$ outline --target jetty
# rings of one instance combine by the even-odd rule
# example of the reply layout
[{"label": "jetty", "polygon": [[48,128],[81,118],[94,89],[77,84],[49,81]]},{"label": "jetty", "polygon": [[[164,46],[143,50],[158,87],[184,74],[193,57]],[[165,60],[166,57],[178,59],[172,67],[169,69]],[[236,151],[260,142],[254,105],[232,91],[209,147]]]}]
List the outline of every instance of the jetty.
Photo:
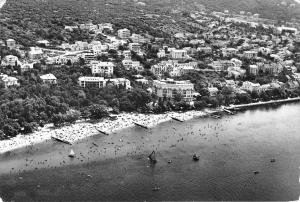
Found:
[{"label": "jetty", "polygon": [[52,136],[51,137],[52,139],[59,142],[66,144],[72,145],[72,143],[66,140],[64,140],[60,138]]},{"label": "jetty", "polygon": [[180,122],[184,122],[184,120],[179,119],[175,117],[170,117],[174,120]]},{"label": "jetty", "polygon": [[146,129],[150,129],[148,127],[142,124],[135,122],[133,122],[134,124],[140,127]]},{"label": "jetty", "polygon": [[98,129],[96,127],[96,130],[105,135],[109,136],[109,133],[106,132]]}]

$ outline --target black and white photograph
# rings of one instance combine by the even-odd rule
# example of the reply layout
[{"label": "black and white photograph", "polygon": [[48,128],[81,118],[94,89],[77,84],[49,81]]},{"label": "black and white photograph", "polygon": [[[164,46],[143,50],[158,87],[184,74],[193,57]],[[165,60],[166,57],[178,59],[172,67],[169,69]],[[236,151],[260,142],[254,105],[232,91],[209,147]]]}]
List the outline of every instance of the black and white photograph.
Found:
[{"label": "black and white photograph", "polygon": [[216,201],[300,201],[300,0],[0,0],[0,202],[63,201]]}]

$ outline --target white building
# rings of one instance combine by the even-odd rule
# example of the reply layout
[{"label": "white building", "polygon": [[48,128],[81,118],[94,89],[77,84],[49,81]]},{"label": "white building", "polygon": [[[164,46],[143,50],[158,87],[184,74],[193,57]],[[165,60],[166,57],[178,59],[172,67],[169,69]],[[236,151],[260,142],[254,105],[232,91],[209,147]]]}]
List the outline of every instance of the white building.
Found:
[{"label": "white building", "polygon": [[114,78],[112,79],[107,79],[106,81],[108,86],[109,82],[110,83],[113,85],[118,86],[123,86],[127,89],[130,89],[131,87],[130,81],[128,79],[124,78]]},{"label": "white building", "polygon": [[255,51],[245,51],[243,55],[244,55],[245,58],[249,59],[253,59],[257,58],[257,52]]},{"label": "white building", "polygon": [[9,75],[4,74],[0,74],[0,78],[3,82],[6,89],[7,88],[11,86],[17,86],[19,85],[18,80],[17,78],[8,76]]},{"label": "white building", "polygon": [[248,82],[250,81],[245,81],[242,86],[241,89],[249,92],[258,91],[259,91],[260,87],[260,84],[256,83]]},{"label": "white building", "polygon": [[16,41],[13,39],[7,39],[6,42],[7,47],[10,49],[15,49],[16,47]]},{"label": "white building", "polygon": [[140,52],[141,47],[139,43],[129,43],[129,48],[132,52],[133,51],[137,53]]},{"label": "white building", "polygon": [[259,72],[259,69],[257,65],[249,65],[249,71],[251,75],[257,76]]},{"label": "white building", "polygon": [[163,49],[159,50],[158,54],[157,52],[157,57],[160,58],[166,57],[166,53],[165,50],[161,50]]},{"label": "white building", "polygon": [[21,67],[21,72],[31,71],[29,70],[33,69],[33,67],[34,63],[24,63],[26,64],[22,64]]},{"label": "white building", "polygon": [[90,64],[91,70],[93,75],[98,74],[103,77],[111,77],[113,76],[113,72],[115,65],[111,62],[103,62],[95,61],[91,61]]},{"label": "white building", "polygon": [[210,47],[199,47],[198,46],[197,51],[205,53],[205,54],[212,53],[212,48]]},{"label": "white building", "polygon": [[178,50],[174,49],[172,50],[171,51],[171,57],[174,59],[186,59],[188,55],[187,54],[187,50]]},{"label": "white building", "polygon": [[133,43],[146,43],[146,39],[142,36],[138,34],[132,34],[131,39]]},{"label": "white building", "polygon": [[210,96],[216,96],[217,95],[219,91],[218,88],[214,87],[208,87],[208,89],[207,89],[209,92]]},{"label": "white building", "polygon": [[41,80],[42,78],[43,83],[48,84],[57,84],[57,78],[52,74],[48,74],[40,76]]},{"label": "white building", "polygon": [[82,53],[82,58],[83,58],[86,64],[90,63],[90,62],[95,60],[95,55],[92,53],[84,53],[83,55]]},{"label": "white building", "polygon": [[130,31],[131,30],[129,30],[125,28],[126,29],[122,29],[118,30],[118,37],[122,39],[126,39],[130,38],[130,33],[131,35]]},{"label": "white building", "polygon": [[39,59],[41,59],[43,56],[43,50],[41,48],[37,47],[30,47],[30,51],[28,53],[29,58],[34,60]]},{"label": "white building", "polygon": [[124,52],[123,50],[123,55],[125,59],[131,59],[131,51],[129,50],[125,50]]},{"label": "white building", "polygon": [[236,55],[238,50],[234,48],[222,48],[221,51],[222,49],[222,54],[224,57],[228,57]]},{"label": "white building", "polygon": [[242,62],[242,61],[236,58],[232,58],[230,61],[234,63],[236,67],[241,67],[243,63]]},{"label": "white building", "polygon": [[102,77],[80,77],[78,80],[79,85],[84,88],[102,88],[106,86],[106,80]]},{"label": "white building", "polygon": [[160,98],[167,98],[174,99],[175,96],[180,95],[184,100],[188,101],[192,101],[193,97],[194,89],[194,84],[193,84],[189,81],[175,81],[172,79],[169,79],[165,80],[154,80],[153,82],[153,86],[155,94]]},{"label": "white building", "polygon": [[2,60],[1,65],[4,66],[12,66],[19,65],[20,63],[17,56],[12,55],[9,55],[5,56]]},{"label": "white building", "polygon": [[36,42],[38,45],[42,45],[47,47],[48,45],[49,47],[50,43],[48,40],[40,40]]}]

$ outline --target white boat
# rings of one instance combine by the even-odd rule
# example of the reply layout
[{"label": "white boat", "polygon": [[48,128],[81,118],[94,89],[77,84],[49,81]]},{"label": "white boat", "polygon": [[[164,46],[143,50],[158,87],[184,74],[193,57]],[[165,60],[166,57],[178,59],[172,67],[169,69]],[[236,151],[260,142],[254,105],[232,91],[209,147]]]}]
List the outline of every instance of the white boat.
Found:
[{"label": "white boat", "polygon": [[73,149],[71,149],[69,155],[68,155],[70,158],[74,158],[75,156],[75,151],[74,153]]}]

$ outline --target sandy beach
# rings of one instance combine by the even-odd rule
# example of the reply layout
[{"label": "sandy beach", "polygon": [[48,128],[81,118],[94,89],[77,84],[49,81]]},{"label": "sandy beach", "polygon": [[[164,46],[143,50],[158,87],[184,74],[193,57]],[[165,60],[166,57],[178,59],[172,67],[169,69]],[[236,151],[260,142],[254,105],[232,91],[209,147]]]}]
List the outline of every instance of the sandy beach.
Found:
[{"label": "sandy beach", "polygon": [[[173,118],[176,118],[184,121],[203,116],[215,111],[207,109],[203,111],[198,111],[194,110],[185,112],[170,112],[162,114],[149,114],[127,113],[122,113],[118,115],[116,120],[105,119],[101,121],[95,123],[91,123],[83,120],[78,121],[74,124],[57,128],[53,127],[53,124],[48,124],[31,134],[23,135],[19,135],[11,139],[7,140],[0,141],[0,154],[17,149],[41,143],[50,139],[53,137],[73,144],[80,140],[99,134],[103,132],[107,134],[112,134],[124,129],[136,126],[137,127],[135,123],[139,124],[148,128],[152,128],[156,126],[161,123],[169,121]],[[231,105],[228,109],[257,107],[258,106],[273,104],[279,104],[291,102],[298,102],[300,98],[296,97],[297,98],[291,98],[279,100],[238,105]],[[221,107],[220,109],[214,109],[217,111],[222,111]]]},{"label": "sandy beach", "polygon": [[77,123],[59,128],[53,128],[53,124],[48,124],[44,127],[31,134],[23,135],[19,135],[11,139],[7,140],[0,141],[0,154],[20,148],[40,143],[50,139],[53,137],[72,143],[72,144],[76,142],[85,138],[99,134],[101,130],[106,133],[111,134],[123,129],[135,126],[134,122],[150,128],[151,128],[159,124],[170,120],[174,117],[183,120],[188,120],[193,118],[202,116],[207,114],[209,112],[199,111],[188,111],[183,113],[175,112],[171,112],[164,114],[147,114],[127,113],[123,113],[118,115],[116,120],[105,119],[100,122],[95,123],[91,123],[84,121],[78,121]]}]

